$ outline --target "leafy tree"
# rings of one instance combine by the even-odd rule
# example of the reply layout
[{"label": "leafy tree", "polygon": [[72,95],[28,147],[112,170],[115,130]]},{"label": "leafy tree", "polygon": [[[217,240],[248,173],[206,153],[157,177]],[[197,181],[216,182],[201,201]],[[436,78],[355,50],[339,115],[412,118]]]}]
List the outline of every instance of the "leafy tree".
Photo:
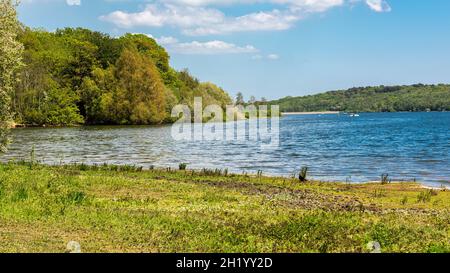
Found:
[{"label": "leafy tree", "polygon": [[240,92],[238,92],[236,96],[235,103],[237,105],[243,105],[245,103],[244,100],[243,94]]},{"label": "leafy tree", "polygon": [[154,39],[142,34],[127,34],[122,37],[118,40],[126,47],[129,48],[131,47],[136,49],[142,54],[151,58],[154,63],[158,69],[164,79],[168,78],[168,79],[172,78],[167,74],[170,74],[169,56],[165,49],[159,45],[157,43]]},{"label": "leafy tree", "polygon": [[16,84],[13,96],[13,106],[16,121],[26,124],[70,125],[82,123],[89,124],[151,124],[171,121],[170,114],[173,106],[182,103],[191,106],[195,96],[202,96],[206,102],[224,106],[230,103],[230,99],[224,90],[210,83],[201,83],[186,70],[177,71],[170,67],[168,54],[155,40],[145,35],[127,34],[119,38],[114,38],[102,33],[80,28],[64,28],[52,33],[43,30],[24,28],[19,33],[19,40],[25,45],[24,60],[26,65],[20,72],[20,83]]},{"label": "leafy tree", "polygon": [[99,32],[81,28],[66,28],[64,29],[59,29],[55,32],[57,37],[69,37],[73,40],[76,40],[82,42],[89,43],[97,48],[94,53],[97,61],[101,66],[102,68],[106,69],[110,65],[115,63],[119,57],[122,51],[124,45],[121,40],[112,38],[107,34]]},{"label": "leafy tree", "polygon": [[16,9],[18,2],[11,0],[1,0],[0,3],[0,152],[5,151],[8,140],[8,130],[12,117],[10,108],[11,106],[11,102],[10,97],[13,90],[15,78],[15,74],[21,63],[22,45],[15,39],[20,28],[17,18]]},{"label": "leafy tree", "polygon": [[232,104],[232,100],[228,94],[222,89],[216,85],[212,83],[206,82],[207,83],[202,83],[195,89],[194,94],[195,97],[202,97],[203,101],[203,106],[205,107],[209,105],[218,105],[225,109],[226,106]]},{"label": "leafy tree", "polygon": [[119,86],[122,90],[126,91],[125,99],[128,103],[129,122],[133,124],[139,124],[160,123],[164,121],[165,117],[165,90],[163,82],[154,63],[149,59],[134,50],[126,49],[117,62],[115,75],[118,80]]},{"label": "leafy tree", "polygon": [[199,86],[199,80],[192,76],[187,68],[183,70],[178,73],[178,75],[179,79],[189,88],[193,90]]}]

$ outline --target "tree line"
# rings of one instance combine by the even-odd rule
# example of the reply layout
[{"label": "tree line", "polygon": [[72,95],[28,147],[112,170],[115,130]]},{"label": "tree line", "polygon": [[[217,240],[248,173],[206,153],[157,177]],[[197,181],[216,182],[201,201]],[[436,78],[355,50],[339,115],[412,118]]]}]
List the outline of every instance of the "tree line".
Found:
[{"label": "tree line", "polygon": [[303,112],[326,111],[361,112],[390,112],[411,111],[415,112],[422,111],[450,111],[450,85],[443,84],[433,85],[416,84],[405,86],[390,86],[362,87],[352,88],[347,90],[333,91],[320,94],[300,97],[288,97],[268,102],[272,104],[280,105],[280,110],[284,112]]},{"label": "tree line", "polygon": [[206,104],[226,105],[232,103],[229,95],[219,87],[211,83],[201,83],[186,70],[178,71],[169,66],[169,54],[153,39],[143,34],[127,34],[116,39],[106,34],[81,28],[66,28],[50,32],[23,27],[19,32],[18,39],[24,46],[23,58],[25,65],[18,73],[19,79],[12,96],[12,108],[16,122],[25,124],[40,125],[107,124],[129,124],[138,125],[171,122],[170,111],[177,104],[192,105],[194,96],[201,96]]}]

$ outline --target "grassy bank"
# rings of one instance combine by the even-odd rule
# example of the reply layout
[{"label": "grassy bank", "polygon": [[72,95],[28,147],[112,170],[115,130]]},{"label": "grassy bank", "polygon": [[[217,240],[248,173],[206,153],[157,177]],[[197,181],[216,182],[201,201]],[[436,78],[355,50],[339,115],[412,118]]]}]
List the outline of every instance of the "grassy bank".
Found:
[{"label": "grassy bank", "polygon": [[383,252],[450,252],[450,192],[443,190],[428,190],[411,183],[350,185],[346,184],[313,182],[301,183],[293,179],[239,176],[205,170],[201,172],[161,170],[143,171],[139,168],[106,166],[98,167],[76,166],[62,166],[54,167],[26,164],[0,164],[0,252],[64,252],[67,242],[73,240],[80,242],[83,252],[327,252],[368,252],[367,244],[372,241],[380,242]]}]

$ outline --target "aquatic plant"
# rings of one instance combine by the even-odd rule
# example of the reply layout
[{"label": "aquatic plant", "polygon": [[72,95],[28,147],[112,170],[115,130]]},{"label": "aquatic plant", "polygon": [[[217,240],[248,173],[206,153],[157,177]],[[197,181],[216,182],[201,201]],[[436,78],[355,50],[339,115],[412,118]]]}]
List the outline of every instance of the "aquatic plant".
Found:
[{"label": "aquatic plant", "polygon": [[393,181],[389,178],[389,174],[387,173],[385,173],[381,175],[381,184],[383,184],[383,185],[391,183]]},{"label": "aquatic plant", "polygon": [[[222,176],[222,175],[224,172],[220,169],[219,168],[213,169],[204,168],[201,170],[201,174],[211,176]],[[228,173],[228,170],[225,171]]]},{"label": "aquatic plant", "polygon": [[187,163],[180,163],[179,166],[179,170],[186,170],[188,165]]},{"label": "aquatic plant", "polygon": [[299,174],[299,178],[300,182],[306,182],[307,180],[308,167],[304,166],[305,167],[302,167],[300,172]]},{"label": "aquatic plant", "polygon": [[35,145],[33,145],[31,150],[30,153],[30,160],[29,164],[31,170],[33,167],[36,163]]},{"label": "aquatic plant", "polygon": [[257,175],[258,178],[261,178],[263,174],[263,171],[262,170],[258,170]]}]

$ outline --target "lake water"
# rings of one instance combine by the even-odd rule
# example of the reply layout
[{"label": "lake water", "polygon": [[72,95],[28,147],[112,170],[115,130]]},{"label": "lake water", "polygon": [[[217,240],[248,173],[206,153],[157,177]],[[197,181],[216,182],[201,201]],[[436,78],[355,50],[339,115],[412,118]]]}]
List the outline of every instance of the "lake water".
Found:
[{"label": "lake water", "polygon": [[211,168],[228,168],[230,172],[241,173],[255,173],[259,170],[268,175],[291,175],[303,166],[310,167],[310,176],[325,181],[348,181],[352,182],[379,181],[382,173],[388,173],[393,180],[416,180],[432,186],[450,185],[450,113],[362,113],[359,118],[344,115],[285,116],[280,120],[280,146],[276,149],[261,149],[259,144],[247,141],[241,142],[216,141],[210,142],[176,141],[171,138],[171,126],[119,127],[39,128],[13,129],[13,141],[7,154],[0,157],[2,161],[13,159],[29,159],[31,149],[35,145],[36,158],[45,163],[78,162],[89,163],[134,164],[143,166],[168,167],[177,168],[179,163],[189,163],[188,168],[194,169]]}]

